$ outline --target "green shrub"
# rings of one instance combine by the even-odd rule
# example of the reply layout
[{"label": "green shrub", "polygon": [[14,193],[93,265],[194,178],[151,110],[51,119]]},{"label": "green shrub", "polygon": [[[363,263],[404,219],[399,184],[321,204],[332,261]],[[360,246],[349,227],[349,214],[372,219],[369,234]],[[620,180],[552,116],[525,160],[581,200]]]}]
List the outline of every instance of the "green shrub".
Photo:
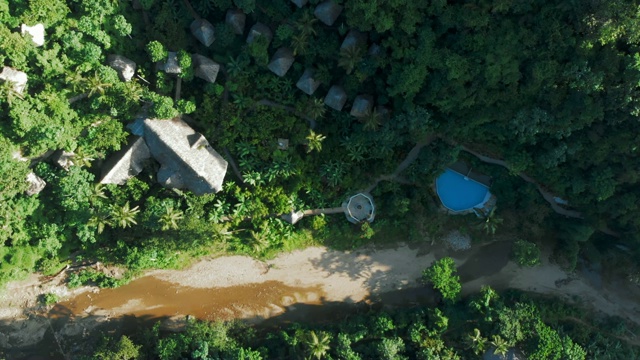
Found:
[{"label": "green shrub", "polygon": [[55,304],[59,301],[59,297],[55,294],[51,293],[47,293],[39,296],[39,302],[44,305],[49,306]]},{"label": "green shrub", "polygon": [[517,264],[521,266],[532,267],[540,264],[540,250],[535,243],[523,240],[517,240],[514,244],[512,252],[512,258]]}]

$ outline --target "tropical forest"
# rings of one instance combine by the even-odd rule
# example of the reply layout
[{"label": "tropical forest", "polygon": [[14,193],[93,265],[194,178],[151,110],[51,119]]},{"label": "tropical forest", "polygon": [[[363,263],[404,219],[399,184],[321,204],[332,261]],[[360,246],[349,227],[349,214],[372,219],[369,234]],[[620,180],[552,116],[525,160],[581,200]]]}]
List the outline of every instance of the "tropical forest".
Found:
[{"label": "tropical forest", "polygon": [[343,359],[501,359],[640,359],[640,0],[0,0],[0,359]]}]

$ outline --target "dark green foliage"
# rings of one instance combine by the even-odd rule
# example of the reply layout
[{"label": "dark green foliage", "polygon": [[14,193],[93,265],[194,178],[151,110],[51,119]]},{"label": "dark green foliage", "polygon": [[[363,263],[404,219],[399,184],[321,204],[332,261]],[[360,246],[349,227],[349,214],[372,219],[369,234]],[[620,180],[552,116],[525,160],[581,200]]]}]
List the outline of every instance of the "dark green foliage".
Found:
[{"label": "dark green foliage", "polygon": [[514,260],[518,265],[530,267],[535,266],[540,264],[540,250],[536,244],[528,241],[522,240],[515,240],[512,251],[512,256]]}]

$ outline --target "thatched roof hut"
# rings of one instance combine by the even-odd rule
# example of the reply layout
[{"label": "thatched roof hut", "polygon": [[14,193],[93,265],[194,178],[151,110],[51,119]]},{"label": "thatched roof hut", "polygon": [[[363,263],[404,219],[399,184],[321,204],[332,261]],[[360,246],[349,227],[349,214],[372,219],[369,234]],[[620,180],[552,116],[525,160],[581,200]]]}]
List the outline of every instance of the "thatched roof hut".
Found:
[{"label": "thatched roof hut", "polygon": [[246,15],[241,10],[237,9],[229,9],[226,14],[225,21],[231,28],[236,35],[242,35],[244,31],[246,20]]},{"label": "thatched roof hut", "polygon": [[182,188],[190,190],[197,195],[201,195],[220,191],[228,164],[211,146],[203,135],[196,132],[179,118],[169,120],[147,119],[138,119],[132,128],[138,136],[142,135],[152,155],[161,165],[157,175],[158,182],[168,188]]},{"label": "thatched roof hut", "polygon": [[362,117],[366,115],[371,112],[373,105],[373,97],[370,95],[358,95],[354,100],[350,113],[353,116],[358,117]]},{"label": "thatched roof hut", "polygon": [[355,29],[351,29],[345,37],[341,45],[340,50],[351,47],[365,47],[367,40],[367,35]]},{"label": "thatched roof hut", "polygon": [[192,57],[193,66],[195,70],[195,76],[204,80],[211,83],[215,82],[220,69],[220,65],[216,62],[202,55],[198,54],[193,54]]},{"label": "thatched roof hut", "polygon": [[382,51],[382,49],[379,44],[373,43],[369,48],[367,53],[369,56],[376,57],[380,55]]},{"label": "thatched roof hut", "polygon": [[338,111],[341,111],[345,104],[347,100],[347,95],[345,91],[341,86],[337,85],[333,85],[329,90],[327,94],[324,99],[324,103],[328,106]]},{"label": "thatched roof hut", "polygon": [[285,75],[288,71],[292,65],[294,61],[294,57],[293,53],[289,48],[281,47],[276,52],[273,56],[270,63],[268,65],[269,70],[281,77]]},{"label": "thatched roof hut", "polygon": [[348,199],[342,204],[347,220],[355,224],[357,224],[365,221],[372,222],[375,217],[375,207],[371,194],[359,193]]},{"label": "thatched roof hut", "polygon": [[272,41],[273,37],[272,31],[269,27],[262,23],[258,22],[252,26],[247,37],[246,42],[249,44],[253,43],[258,36],[262,36],[266,37],[269,43]]},{"label": "thatched roof hut", "polygon": [[37,47],[43,46],[45,41],[45,30],[43,24],[40,23],[30,27],[25,24],[21,24],[21,33],[24,37],[24,35],[30,35],[33,42]]},{"label": "thatched roof hut", "polygon": [[21,71],[16,70],[12,68],[4,66],[0,75],[0,80],[7,81],[13,83],[13,88],[16,93],[21,94],[23,93],[27,83],[28,79],[27,74]]},{"label": "thatched roof hut", "polygon": [[317,89],[321,85],[320,81],[319,81],[314,78],[314,72],[310,69],[306,69],[296,84],[296,87],[308,95],[312,95]]},{"label": "thatched roof hut", "polygon": [[279,138],[277,140],[277,148],[280,150],[287,150],[289,146],[289,139]]},{"label": "thatched roof hut", "polygon": [[129,59],[123,56],[119,55],[109,55],[107,58],[107,64],[115,70],[117,71],[118,75],[121,80],[126,82],[131,80],[135,73],[136,69],[136,63]]},{"label": "thatched roof hut", "polygon": [[205,19],[196,19],[191,23],[190,28],[193,35],[197,39],[204,45],[208,47],[214,42],[215,38],[215,34],[213,25]]},{"label": "thatched roof hut", "polygon": [[136,136],[131,136],[126,146],[111,156],[104,164],[102,170],[102,175],[100,183],[105,184],[114,184],[123,185],[132,177],[136,176],[143,170],[145,162],[152,156],[143,138]]},{"label": "thatched roof hut", "polygon": [[290,0],[299,8],[301,8],[308,3],[308,0]]},{"label": "thatched roof hut", "polygon": [[343,6],[337,4],[331,0],[327,0],[317,5],[314,11],[314,15],[322,22],[328,26],[332,26],[339,16],[343,10]]},{"label": "thatched roof hut", "polygon": [[25,191],[28,196],[32,196],[39,193],[43,190],[46,185],[46,183],[42,178],[38,177],[35,173],[31,172],[27,175],[26,182],[30,183],[29,184],[29,188]]},{"label": "thatched roof hut", "polygon": [[304,213],[301,211],[292,211],[291,213],[283,214],[281,217],[283,220],[291,224],[295,224],[301,219],[304,217]]}]

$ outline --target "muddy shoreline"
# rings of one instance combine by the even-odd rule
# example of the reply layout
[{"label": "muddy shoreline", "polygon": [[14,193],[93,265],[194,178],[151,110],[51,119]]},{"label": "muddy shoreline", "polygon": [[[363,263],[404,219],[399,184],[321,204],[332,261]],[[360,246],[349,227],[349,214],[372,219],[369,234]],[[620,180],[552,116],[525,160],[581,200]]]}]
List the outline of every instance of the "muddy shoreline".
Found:
[{"label": "muddy shoreline", "polygon": [[[43,348],[46,354],[36,351],[40,356],[65,358],[59,353],[77,350],[97,328],[108,332],[124,325],[134,327],[162,320],[166,330],[178,330],[188,316],[209,320],[239,319],[263,326],[271,326],[294,321],[308,321],[337,320],[344,313],[373,306],[405,306],[428,305],[434,301],[434,293],[420,283],[421,271],[442,256],[452,256],[456,261],[463,284],[463,295],[474,293],[484,284],[499,289],[512,288],[557,296],[570,301],[578,300],[582,305],[640,324],[640,290],[627,282],[595,279],[593,274],[567,274],[545,256],[541,266],[533,268],[521,268],[509,261],[510,242],[497,242],[475,247],[469,251],[453,252],[440,246],[399,244],[396,248],[381,249],[367,248],[351,252],[340,252],[321,247],[313,247],[281,255],[272,260],[261,262],[245,256],[231,256],[201,260],[185,270],[154,270],[118,289],[99,289],[88,287],[69,291],[62,282],[43,284],[34,279],[14,284],[0,297],[0,349],[4,349],[8,359],[35,353],[34,349]],[[50,309],[38,308],[34,303],[37,293],[56,292],[64,299]]]}]

